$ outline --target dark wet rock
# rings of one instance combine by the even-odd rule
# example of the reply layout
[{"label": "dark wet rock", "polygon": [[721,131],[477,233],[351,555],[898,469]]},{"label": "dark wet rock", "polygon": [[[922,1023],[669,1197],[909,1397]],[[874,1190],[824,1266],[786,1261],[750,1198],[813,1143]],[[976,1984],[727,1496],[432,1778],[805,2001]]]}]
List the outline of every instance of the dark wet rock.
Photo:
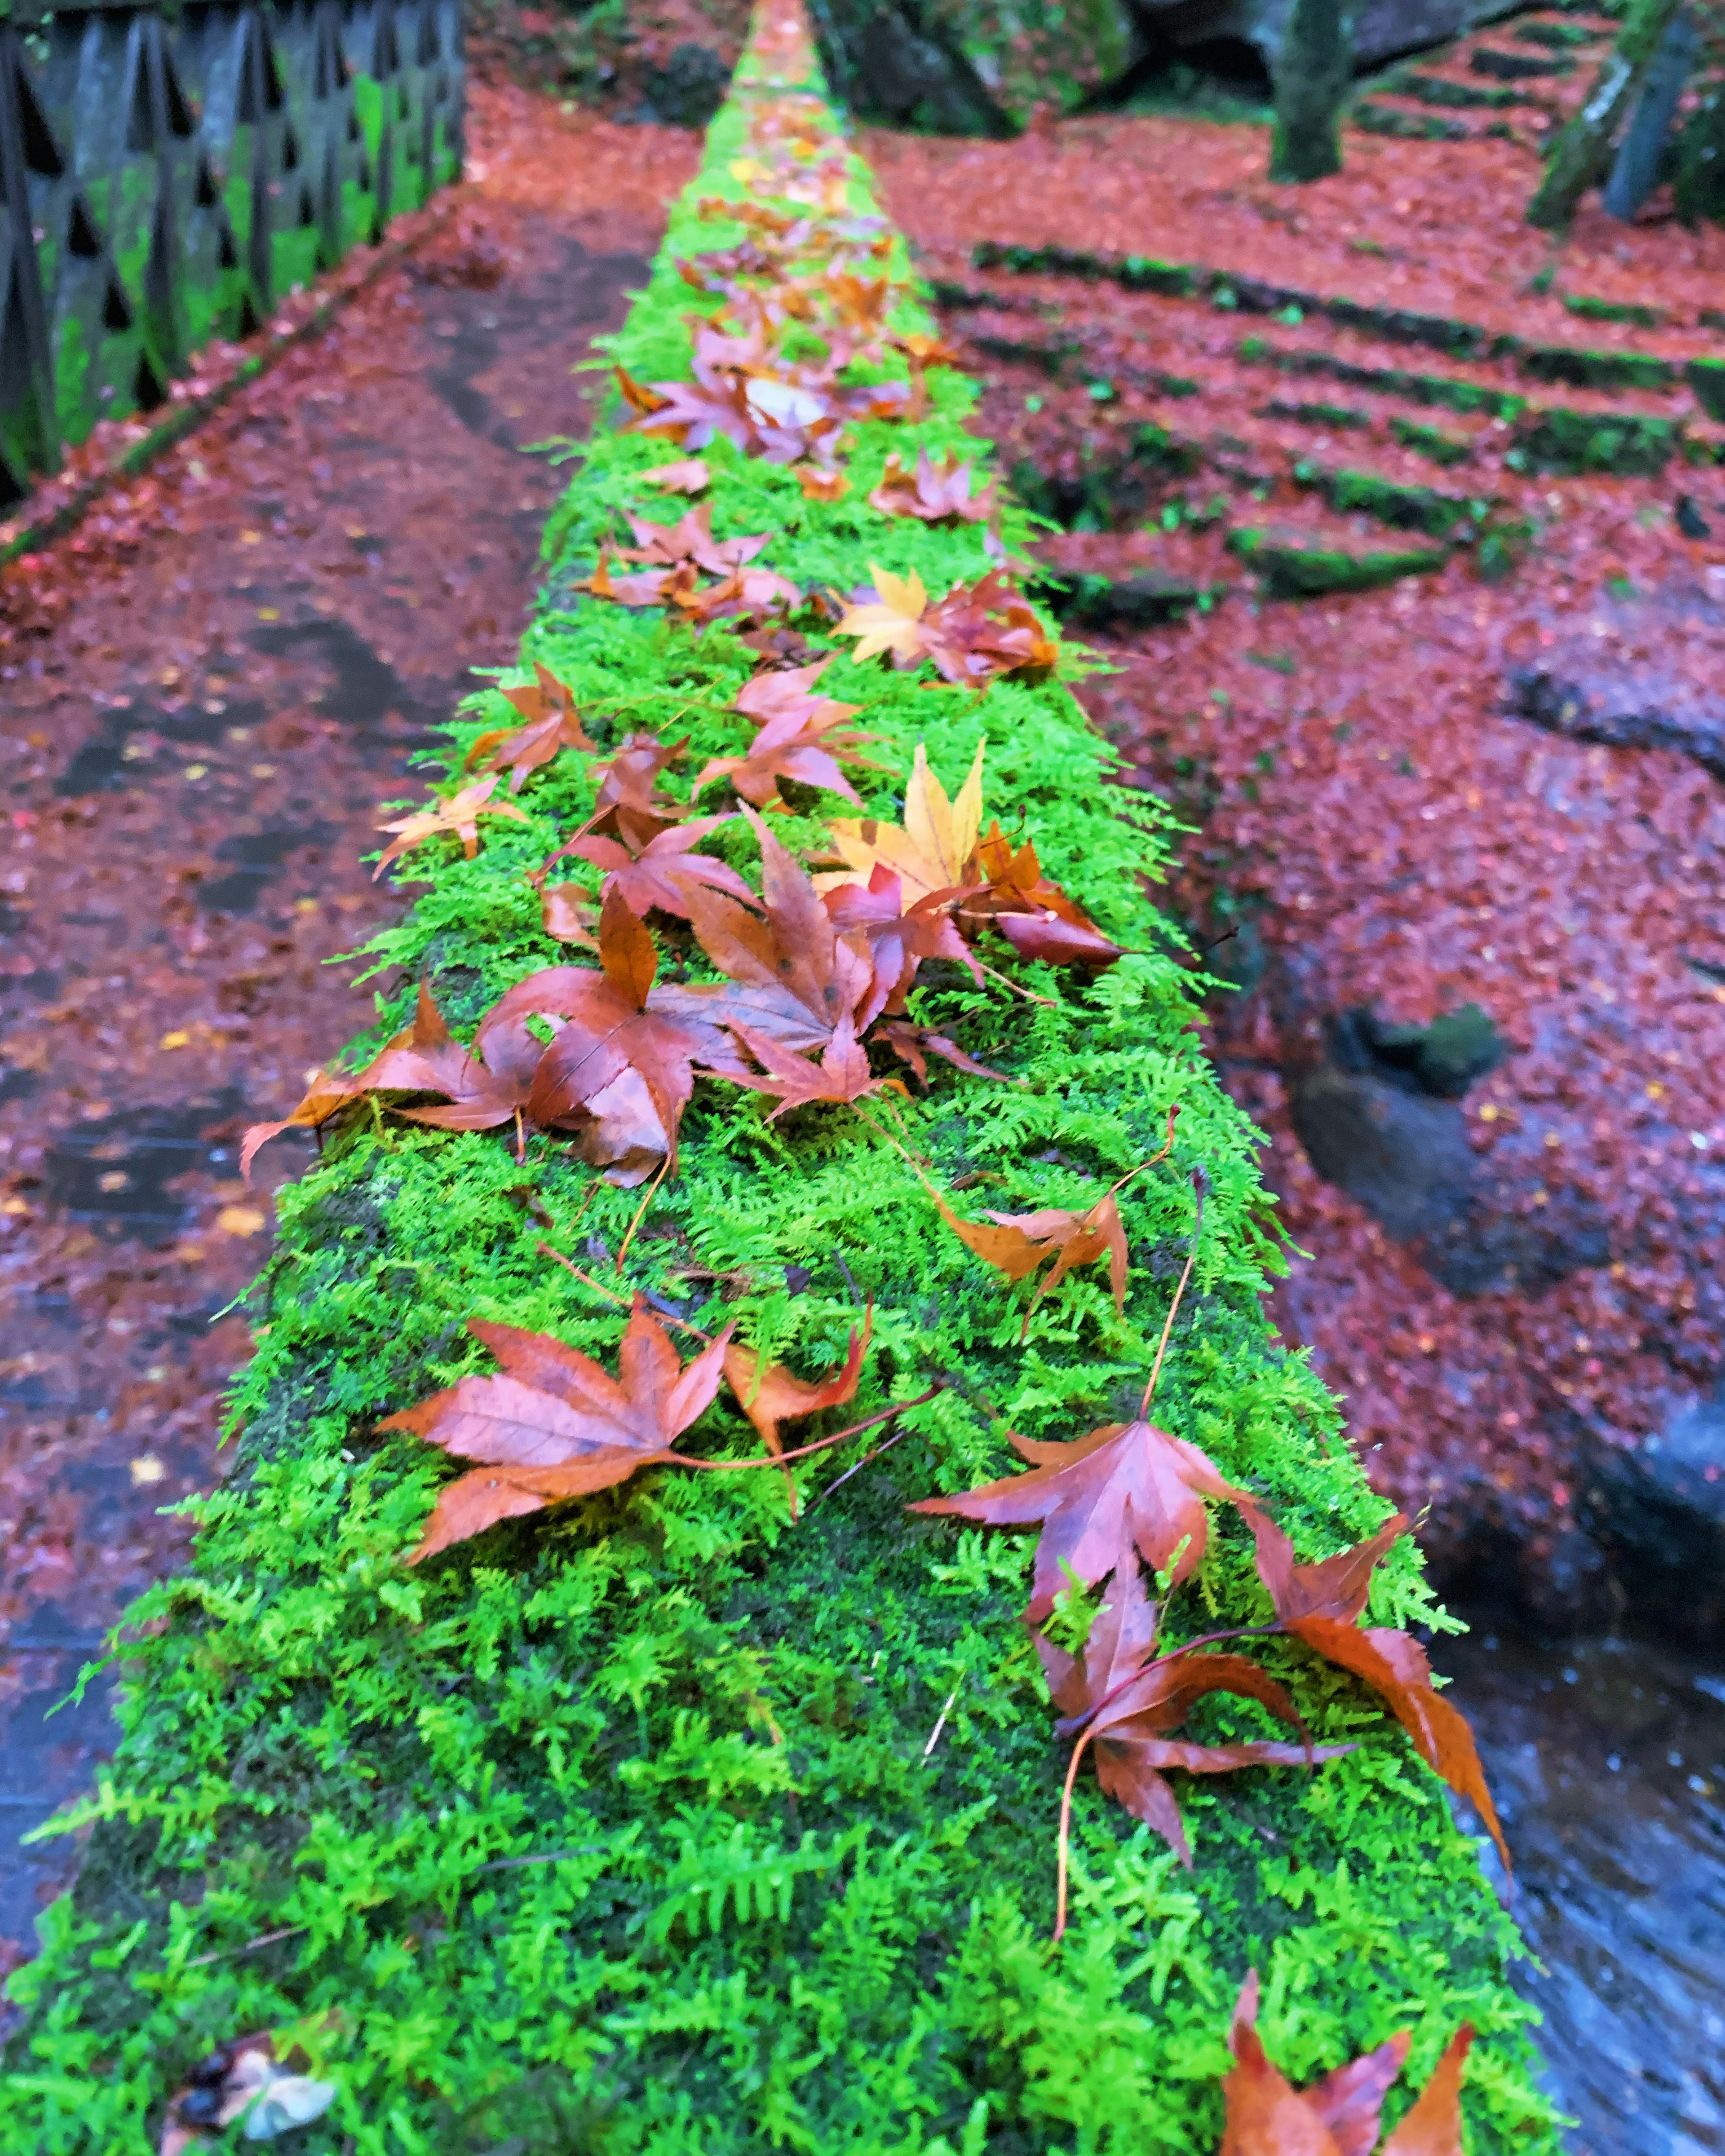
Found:
[{"label": "dark wet rock", "polygon": [[1678,588],[1628,599],[1599,599],[1580,634],[1562,631],[1533,664],[1514,669],[1507,683],[1509,707],[1515,715],[1568,738],[1627,748],[1671,750],[1688,757],[1714,778],[1725,780],[1725,691],[1716,665],[1720,640],[1725,634],[1725,606],[1706,593]]},{"label": "dark wet rock", "polygon": [[814,10],[817,33],[827,72],[849,104],[865,116],[945,133],[997,136],[1009,131],[1006,116],[988,91],[972,62],[921,19],[919,12],[860,0],[839,0]]},{"label": "dark wet rock", "polygon": [[644,116],[672,126],[693,128],[706,127],[724,100],[731,72],[721,54],[709,47],[688,39],[677,44],[662,63],[648,66],[643,72],[642,85],[651,114]]},{"label": "dark wet rock", "polygon": [[1685,1642],[1717,1644],[1725,1635],[1725,1395],[1686,1400],[1676,1409],[1663,1429],[1633,1451],[1596,1444],[1586,1454],[1578,1511],[1587,1531],[1604,1551],[1638,1620]]},{"label": "dark wet rock", "polygon": [[1512,1145],[1485,1161],[1471,1144],[1461,1096],[1503,1059],[1504,1047],[1486,1014],[1470,1004],[1424,1029],[1385,1025],[1368,1011],[1348,1012],[1323,1027],[1324,1053],[1311,1059],[1296,1045],[1286,1076],[1293,1126],[1317,1173],[1359,1203],[1451,1293],[1469,1297],[1512,1290],[1536,1295],[1579,1269],[1605,1264],[1610,1254],[1604,1218],[1583,1194],[1550,1188],[1541,1158],[1543,1134],[1526,1117]]}]

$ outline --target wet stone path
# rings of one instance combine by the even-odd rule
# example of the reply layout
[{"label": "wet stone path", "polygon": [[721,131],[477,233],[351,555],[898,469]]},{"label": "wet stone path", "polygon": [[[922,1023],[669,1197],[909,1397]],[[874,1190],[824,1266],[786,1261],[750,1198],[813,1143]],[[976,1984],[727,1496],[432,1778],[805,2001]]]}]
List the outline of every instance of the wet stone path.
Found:
[{"label": "wet stone path", "polygon": [[[418,249],[131,490],[108,497],[74,536],[0,579],[0,768],[6,828],[0,855],[0,1969],[30,1951],[34,1917],[76,1861],[69,1840],[20,1847],[20,1837],[85,1788],[113,1742],[110,1681],[51,1715],[126,1602],[183,1555],[190,1526],[161,1510],[220,1477],[223,1388],[249,1344],[234,1304],[266,1253],[272,1188],[302,1169],[308,1147],[272,1147],[254,1188],[238,1180],[237,1139],[245,1123],[281,1109],[369,1014],[331,958],[364,942],[401,903],[363,867],[382,803],[424,790],[409,758],[484,668],[512,660],[535,586],[539,532],[562,483],[553,461],[527,446],[584,432],[592,377],[571,373],[596,332],[618,326],[658,236],[638,205],[598,222],[578,186],[514,185],[495,157],[491,186],[465,189]],[[680,181],[686,138],[675,137],[662,192]]]}]

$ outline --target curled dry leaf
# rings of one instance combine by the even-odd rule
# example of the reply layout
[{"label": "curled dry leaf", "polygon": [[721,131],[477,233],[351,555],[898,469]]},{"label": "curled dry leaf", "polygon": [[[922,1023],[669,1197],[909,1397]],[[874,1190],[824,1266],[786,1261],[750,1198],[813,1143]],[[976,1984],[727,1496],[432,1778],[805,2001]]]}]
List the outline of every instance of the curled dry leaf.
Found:
[{"label": "curled dry leaf", "polygon": [[[1075,1659],[1039,1635],[1035,1642],[1051,1698],[1063,1717],[1059,1732],[1076,1741],[1073,1766],[1086,1746],[1093,1748],[1098,1781],[1106,1793],[1162,1835],[1189,1868],[1192,1857],[1167,1770],[1218,1774],[1254,1765],[1309,1764],[1354,1749],[1352,1745],[1312,1747],[1286,1690],[1255,1664],[1239,1656],[1188,1651],[1155,1656],[1158,1610],[1146,1595],[1137,1563],[1129,1556],[1110,1583],[1106,1601],[1093,1621],[1082,1653]],[[1199,1698],[1219,1691],[1253,1698],[1301,1734],[1301,1743],[1253,1740],[1209,1746],[1173,1736]]]},{"label": "curled dry leaf", "polygon": [[542,925],[546,933],[559,942],[597,949],[595,929],[598,911],[588,894],[578,884],[567,882],[545,886],[542,893]]},{"label": "curled dry leaf", "polygon": [[805,499],[831,503],[844,499],[850,489],[850,480],[841,472],[814,467],[798,467],[795,475]]},{"label": "curled dry leaf", "polygon": [[643,481],[667,491],[691,495],[705,491],[711,485],[712,475],[707,462],[697,457],[671,461],[649,469],[639,475]]},{"label": "curled dry leaf", "polygon": [[321,1073],[290,1116],[251,1127],[244,1132],[240,1155],[241,1173],[249,1178],[254,1156],[262,1145],[290,1127],[319,1127],[337,1111],[371,1092],[441,1093],[450,1104],[446,1107],[398,1108],[394,1111],[414,1121],[443,1128],[482,1129],[495,1127],[525,1112],[542,1046],[521,1028],[497,1027],[487,1038],[484,1022],[471,1049],[453,1040],[426,984],[421,982],[413,1024],[396,1035],[367,1069],[351,1077]]},{"label": "curled dry leaf", "polygon": [[[964,965],[980,986],[982,973],[951,917],[951,904],[963,894],[956,891],[934,891],[906,906],[901,876],[877,861],[867,886],[845,881],[823,893],[823,902],[837,928],[848,934],[860,934],[867,943],[875,970],[875,991],[860,1022],[865,1025],[881,1009],[893,1014],[903,1013],[906,998],[924,960],[946,958]],[[917,1029],[900,1028],[901,1034]]]},{"label": "curled dry leaf", "polygon": [[501,691],[525,721],[519,728],[493,728],[480,735],[469,748],[463,768],[511,772],[511,792],[518,792],[528,774],[548,762],[565,747],[590,753],[597,748],[581,726],[570,689],[537,661],[534,661],[535,684]]},{"label": "curled dry leaf", "polygon": [[1107,1259],[1116,1313],[1123,1315],[1128,1253],[1123,1224],[1112,1191],[1084,1211],[1050,1208],[1020,1214],[988,1212],[986,1227],[961,1219],[937,1193],[935,1200],[942,1217],[966,1245],[1015,1282],[1029,1276],[1052,1258],[1052,1267],[1040,1282],[1023,1321],[1022,1340],[1037,1304],[1076,1269]]},{"label": "curled dry leaf", "polygon": [[870,505],[887,516],[912,517],[932,525],[984,521],[995,508],[995,493],[992,485],[976,495],[971,493],[972,462],[962,461],[952,452],[938,465],[926,449],[919,450],[915,469],[906,467],[896,452],[889,454],[880,481],[867,497]]},{"label": "curled dry leaf", "polygon": [[803,1419],[824,1409],[848,1404],[856,1394],[872,1329],[871,1304],[860,1331],[851,1330],[845,1360],[821,1380],[798,1379],[783,1363],[769,1362],[763,1368],[758,1351],[732,1342],[724,1355],[724,1375],[739,1404],[769,1452],[777,1455],[781,1450],[780,1425]]},{"label": "curled dry leaf", "polygon": [[1032,841],[1015,846],[995,821],[978,844],[973,868],[984,889],[971,906],[977,914],[990,916],[1020,956],[1057,965],[1076,963],[1097,970],[1114,963],[1124,953],[1062,890],[1044,875]]},{"label": "curled dry leaf", "polygon": [[470,1319],[468,1329],[495,1356],[501,1375],[465,1378],[416,1407],[386,1419],[378,1429],[408,1430],[460,1458],[483,1464],[444,1487],[409,1562],[417,1563],[501,1521],[622,1482],[645,1464],[675,1459],[673,1441],[705,1411],[716,1393],[732,1329],[729,1326],[685,1368],[657,1318],[637,1296],[619,1353],[619,1375],[614,1378],[593,1358],[549,1336]]},{"label": "curled dry leaf", "polygon": [[[1011,1435],[1014,1447],[1032,1465],[1032,1471],[991,1482],[960,1495],[921,1501],[908,1509],[926,1514],[951,1514],[997,1525],[1040,1524],[1027,1620],[1035,1625],[1047,1616],[1072,1577],[1089,1586],[1133,1564],[1135,1551],[1173,1588],[1188,1576],[1203,1556],[1209,1532],[1204,1497],[1249,1503],[1248,1494],[1229,1484],[1200,1448],[1142,1419],[1099,1428],[1074,1443],[1042,1442]],[[997,1229],[1004,1239],[1019,1231]]]},{"label": "curled dry leaf", "polygon": [[901,1020],[884,1021],[870,1038],[886,1046],[912,1069],[921,1084],[927,1083],[927,1055],[932,1054],[967,1074],[1005,1083],[1021,1083],[978,1060],[942,1033]]},{"label": "curled dry leaf", "polygon": [[1420,1756],[1455,1789],[1475,1805],[1508,1867],[1510,1856],[1466,1718],[1433,1689],[1430,1664],[1422,1647],[1405,1632],[1394,1628],[1360,1626],[1372,1571],[1407,1527],[1406,1517],[1397,1512],[1367,1542],[1317,1564],[1297,1564],[1288,1537],[1253,1502],[1241,1505],[1254,1533],[1259,1573],[1270,1591],[1280,1624],[1328,1661],[1353,1672],[1377,1691],[1406,1730]]},{"label": "curled dry leaf", "polygon": [[1459,2088],[1474,2031],[1465,2024],[1450,2041],[1425,2087],[1400,2124],[1379,2147],[1382,2103],[1405,2062],[1411,2040],[1406,2030],[1298,2092],[1269,2059],[1255,2027],[1260,1986],[1255,1970],[1248,1974],[1236,2005],[1229,2041],[1235,2062],[1224,2083],[1226,2116],[1219,2156],[1463,2156]]},{"label": "curled dry leaf", "polygon": [[482,815],[501,816],[522,823],[529,820],[524,811],[514,804],[490,800],[501,773],[495,772],[424,808],[376,828],[395,835],[374,868],[374,881],[386,867],[403,854],[435,836],[448,834],[460,838],[466,859],[473,859],[478,849],[478,820]]}]

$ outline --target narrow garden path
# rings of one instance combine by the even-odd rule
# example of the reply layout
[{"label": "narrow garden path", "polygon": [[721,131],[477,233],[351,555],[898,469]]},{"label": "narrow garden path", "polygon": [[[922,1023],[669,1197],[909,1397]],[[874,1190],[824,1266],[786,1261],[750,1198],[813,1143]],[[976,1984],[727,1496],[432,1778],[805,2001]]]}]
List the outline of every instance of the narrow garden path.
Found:
[{"label": "narrow garden path", "polygon": [[617,326],[656,244],[663,204],[693,167],[693,136],[568,120],[549,100],[481,87],[475,100],[472,172],[425,242],[150,473],[104,502],[68,541],[0,572],[0,680],[8,840],[0,865],[0,1955],[28,1952],[34,1912],[76,1856],[64,1843],[18,1851],[16,1839],[83,1786],[111,1740],[108,1682],[49,1717],[121,1608],[186,1548],[193,1522],[161,1511],[219,1476],[223,1389],[249,1344],[233,1305],[267,1252],[271,1188],[300,1170],[306,1149],[274,1147],[249,1188],[234,1165],[242,1127],[290,1101],[362,1019],[347,970],[326,962],[363,943],[401,903],[361,867],[382,803],[423,791],[408,769],[415,746],[472,685],[472,670],[512,660],[535,586],[538,536],[562,477],[528,445],[586,430],[589,377],[572,373],[594,333]]}]

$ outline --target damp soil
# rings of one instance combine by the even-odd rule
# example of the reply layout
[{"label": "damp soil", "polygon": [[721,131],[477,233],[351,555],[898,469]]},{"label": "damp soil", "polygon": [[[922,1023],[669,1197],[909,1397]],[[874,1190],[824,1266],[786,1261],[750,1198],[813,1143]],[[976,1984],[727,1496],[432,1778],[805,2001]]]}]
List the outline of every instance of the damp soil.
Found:
[{"label": "damp soil", "polygon": [[474,98],[471,174],[407,257],[150,472],[108,495],[71,536],[0,572],[0,769],[8,827],[0,855],[0,1969],[31,1951],[34,1918],[76,1861],[70,1842],[21,1839],[84,1789],[115,1741],[110,1680],[54,1712],[129,1600],[182,1558],[193,1523],[164,1509],[221,1478],[224,1388],[250,1345],[237,1304],[267,1255],[271,1192],[311,1157],[304,1142],[271,1147],[254,1186],[238,1178],[239,1132],[284,1105],[371,1014],[336,959],[394,917],[402,901],[364,866],[383,805],[423,792],[413,756],[485,670],[512,662],[535,587],[540,532],[562,480],[546,444],[585,433],[595,377],[574,371],[645,277],[667,203],[693,167],[694,136],[572,118],[511,86],[479,85]]}]

